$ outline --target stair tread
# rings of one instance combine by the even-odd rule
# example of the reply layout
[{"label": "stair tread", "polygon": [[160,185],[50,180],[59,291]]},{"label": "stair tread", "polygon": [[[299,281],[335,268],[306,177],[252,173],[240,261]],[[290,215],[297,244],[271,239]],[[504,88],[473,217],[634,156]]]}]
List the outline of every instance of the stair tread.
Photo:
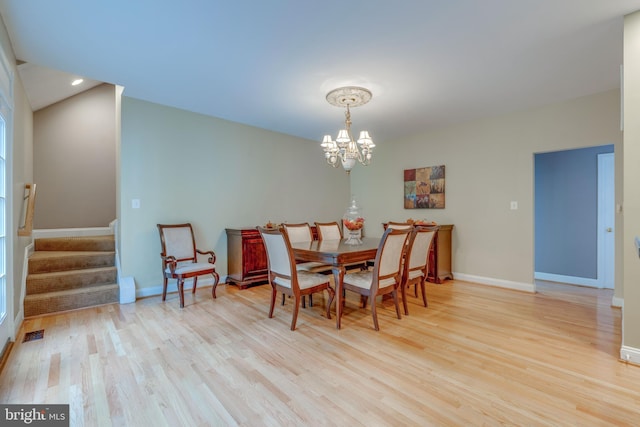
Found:
[{"label": "stair tread", "polygon": [[115,254],[115,251],[36,251],[28,258],[32,259],[62,257],[87,256],[96,255]]},{"label": "stair tread", "polygon": [[25,296],[24,303],[24,308],[25,318],[45,315],[107,304],[114,304],[119,302],[119,286],[116,284],[107,284],[105,285],[97,285],[75,290],[54,291],[50,292],[30,295]]},{"label": "stair tread", "polygon": [[81,240],[105,240],[109,241],[114,240],[114,236],[111,234],[106,234],[104,235],[99,235],[77,236],[72,236],[50,237],[38,237],[37,240],[42,241],[58,241]]},{"label": "stair tread", "polygon": [[79,269],[73,269],[67,270],[46,272],[30,273],[27,276],[28,279],[30,277],[35,278],[40,278],[45,277],[71,275],[96,273],[115,270],[117,268],[114,266],[106,266],[102,267],[91,267]]},{"label": "stair tread", "polygon": [[108,284],[88,285],[81,288],[65,290],[45,292],[44,293],[30,294],[25,296],[25,300],[42,299],[66,295],[86,293],[105,290],[105,289],[118,288],[118,284],[114,283]]},{"label": "stair tread", "polygon": [[34,242],[35,251],[115,251],[115,239],[113,235],[101,235],[99,236],[82,236],[60,237],[48,237],[36,238]]}]

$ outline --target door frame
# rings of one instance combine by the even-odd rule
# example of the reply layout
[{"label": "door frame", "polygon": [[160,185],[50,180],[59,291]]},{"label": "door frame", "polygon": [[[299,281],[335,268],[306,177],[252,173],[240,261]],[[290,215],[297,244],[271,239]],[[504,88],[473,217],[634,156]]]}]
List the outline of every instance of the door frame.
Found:
[{"label": "door frame", "polygon": [[[535,201],[537,188],[534,187],[533,195],[534,201],[533,215],[534,241],[534,246],[533,250],[534,254],[534,280],[541,280],[569,284],[603,289],[605,280],[602,274],[604,267],[604,262],[608,262],[603,257],[605,248],[599,232],[601,228],[600,210],[602,206],[601,199],[600,181],[602,173],[600,173],[600,156],[604,154],[612,156],[614,160],[611,162],[610,177],[611,208],[615,220],[615,151],[607,153],[601,153],[597,154],[597,183],[596,194],[597,200],[596,213],[596,230],[590,229],[591,232],[595,231],[596,235],[596,273],[594,278],[590,278],[571,276],[535,271],[536,259],[535,260],[536,248],[535,230],[536,218]],[[611,274],[615,274],[615,254],[612,249],[610,262]],[[533,179],[535,184],[536,176],[536,168],[535,164],[536,156],[543,153],[533,153]],[[569,148],[556,151],[560,152],[578,150],[582,148]],[[615,249],[615,232],[612,232],[613,238],[612,244]],[[614,286],[609,289],[614,289],[616,280],[612,280]],[[612,145],[610,144],[601,144],[604,145]]]}]

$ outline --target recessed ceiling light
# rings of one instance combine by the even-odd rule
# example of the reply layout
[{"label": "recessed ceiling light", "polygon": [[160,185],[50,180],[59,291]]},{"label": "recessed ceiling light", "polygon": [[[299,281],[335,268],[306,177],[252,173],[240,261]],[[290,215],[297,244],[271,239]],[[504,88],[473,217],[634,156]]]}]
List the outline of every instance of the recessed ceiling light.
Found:
[{"label": "recessed ceiling light", "polygon": [[78,78],[71,82],[72,86],[76,86],[82,83],[84,80],[80,78]]}]

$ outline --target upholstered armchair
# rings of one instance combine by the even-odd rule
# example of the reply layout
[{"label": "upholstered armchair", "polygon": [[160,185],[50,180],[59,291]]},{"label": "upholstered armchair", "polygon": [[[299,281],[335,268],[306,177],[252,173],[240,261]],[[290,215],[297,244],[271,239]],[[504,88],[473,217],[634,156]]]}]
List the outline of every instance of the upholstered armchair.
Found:
[{"label": "upholstered armchair", "polygon": [[[212,289],[212,297],[216,299],[216,289],[219,279],[215,264],[216,256],[212,250],[204,251],[197,248],[192,226],[189,222],[182,224],[157,224],[160,236],[162,250],[160,255],[162,260],[163,284],[162,300],[165,301],[169,279],[176,279],[180,301],[180,308],[184,308],[184,281],[189,278],[193,279],[192,293],[195,293],[197,282],[199,276],[211,274],[215,280]],[[198,259],[198,255],[208,256],[207,262],[201,262]]]}]

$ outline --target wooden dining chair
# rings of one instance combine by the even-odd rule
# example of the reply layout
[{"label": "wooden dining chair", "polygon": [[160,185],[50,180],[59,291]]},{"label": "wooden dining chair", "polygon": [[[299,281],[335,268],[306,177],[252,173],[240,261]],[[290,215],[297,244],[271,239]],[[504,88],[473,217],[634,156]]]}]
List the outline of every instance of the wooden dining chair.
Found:
[{"label": "wooden dining chair", "polygon": [[294,303],[291,330],[295,330],[300,303],[304,296],[319,292],[328,291],[329,297],[326,307],[326,317],[330,319],[330,309],[335,293],[331,285],[330,276],[297,269],[290,241],[287,233],[283,228],[269,229],[258,227],[265,246],[268,264],[268,278],[272,288],[269,318],[273,318],[276,297],[279,292],[294,297]]},{"label": "wooden dining chair", "polygon": [[[160,236],[163,279],[163,286],[162,301],[166,300],[167,287],[169,279],[176,279],[180,301],[180,308],[184,308],[184,281],[189,278],[193,279],[192,293],[195,293],[197,282],[199,276],[211,274],[215,280],[212,289],[212,297],[216,299],[216,289],[219,279],[215,264],[216,256],[212,250],[204,251],[196,247],[193,229],[191,223],[181,224],[157,224]],[[207,262],[199,262],[198,255],[208,256]]]},{"label": "wooden dining chair", "polygon": [[390,221],[386,223],[386,228],[401,229],[411,229],[413,228],[413,224],[406,222],[396,222]]},{"label": "wooden dining chair", "polygon": [[337,240],[342,239],[343,236],[341,228],[338,222],[317,222],[316,220],[315,224],[318,237],[318,240]]},{"label": "wooden dining chair", "polygon": [[[285,230],[291,243],[304,243],[313,241],[313,235],[311,227],[308,223],[298,223],[296,224],[282,224]],[[331,266],[329,265],[318,262],[302,262],[296,264],[298,271],[307,271],[315,273],[327,272],[331,272]]]},{"label": "wooden dining chair", "polygon": [[418,284],[420,287],[424,307],[428,306],[425,287],[426,278],[428,277],[429,261],[429,254],[436,234],[439,228],[438,226],[416,226],[411,233],[403,266],[403,275],[401,289],[404,312],[408,316],[407,290],[411,285],[415,285],[415,296],[418,297]]},{"label": "wooden dining chair", "polygon": [[376,297],[385,294],[392,294],[398,320],[401,316],[397,291],[402,282],[402,260],[406,249],[406,245],[411,229],[398,229],[387,228],[382,237],[377,252],[372,271],[362,271],[354,273],[345,274],[343,280],[343,289],[355,292],[371,301],[371,309],[375,331],[379,330],[376,308]]},{"label": "wooden dining chair", "polygon": [[[311,242],[313,239],[313,234],[310,225],[306,223],[285,224],[283,226],[291,243],[300,243]],[[327,274],[332,272],[332,266],[318,262],[298,262],[296,265],[297,270],[302,271],[306,271],[314,273],[318,273]],[[304,297],[301,302],[304,309],[306,306],[306,301]],[[311,307],[313,304],[313,298],[310,294],[309,301]],[[284,305],[286,296],[283,293],[282,298],[282,305]]]},{"label": "wooden dining chair", "polygon": [[[398,222],[391,221],[383,223],[383,229],[385,230],[389,228],[396,229],[413,229],[413,224],[412,224],[408,222]],[[369,260],[367,264],[370,269],[373,265],[373,261]],[[408,239],[407,242],[408,244]]]},{"label": "wooden dining chair", "polygon": [[[339,240],[343,238],[343,235],[339,223],[334,221],[335,222],[315,222],[316,229],[319,241],[326,240]],[[357,262],[344,265],[346,270],[367,270],[367,262]]]}]

